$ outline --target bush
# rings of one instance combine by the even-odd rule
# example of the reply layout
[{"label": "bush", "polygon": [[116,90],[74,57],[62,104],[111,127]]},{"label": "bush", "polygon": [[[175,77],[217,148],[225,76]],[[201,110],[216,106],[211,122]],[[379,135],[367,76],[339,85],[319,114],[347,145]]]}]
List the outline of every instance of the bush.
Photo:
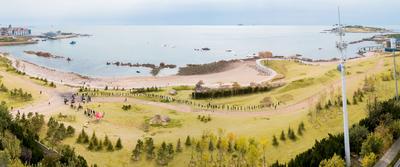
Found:
[{"label": "bush", "polygon": [[350,144],[351,150],[351,151],[357,154],[360,153],[362,144],[364,140],[368,137],[369,132],[367,128],[363,126],[358,125],[354,125],[349,131]]},{"label": "bush", "polygon": [[380,137],[375,134],[369,134],[367,138],[362,144],[361,150],[360,154],[363,156],[366,156],[370,154],[370,153],[379,154],[383,147],[383,141]]},{"label": "bush", "polygon": [[377,156],[373,153],[369,153],[368,155],[364,156],[361,162],[362,166],[363,167],[373,167],[375,164],[377,160]]},{"label": "bush", "polygon": [[321,164],[320,162],[319,167],[345,167],[345,161],[339,156],[335,154],[329,159],[321,161]]}]

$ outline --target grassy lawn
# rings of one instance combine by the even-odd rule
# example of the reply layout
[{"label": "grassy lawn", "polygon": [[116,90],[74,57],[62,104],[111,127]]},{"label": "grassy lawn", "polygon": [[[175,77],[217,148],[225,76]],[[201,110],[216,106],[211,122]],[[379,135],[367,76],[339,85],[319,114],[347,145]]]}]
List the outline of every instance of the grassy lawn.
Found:
[{"label": "grassy lawn", "polygon": [[[90,123],[86,131],[90,134],[95,130],[98,137],[102,138],[106,133],[114,143],[120,136],[124,146],[123,150],[111,152],[90,152],[83,145],[75,144],[75,140],[78,134],[74,138],[70,138],[64,141],[65,144],[70,144],[75,147],[77,152],[82,155],[91,163],[96,163],[101,166],[147,166],[155,165],[154,162],[144,160],[137,162],[130,160],[131,153],[137,140],[150,135],[155,141],[157,145],[164,141],[175,143],[180,138],[183,142],[187,135],[198,138],[206,131],[216,133],[221,128],[227,133],[231,132],[239,136],[253,137],[257,139],[267,138],[271,144],[273,134],[278,137],[282,129],[286,133],[289,126],[295,130],[301,121],[305,123],[306,131],[295,141],[286,140],[280,142],[278,147],[273,147],[270,143],[267,149],[267,158],[269,163],[277,160],[284,162],[311,147],[315,141],[324,138],[330,133],[334,134],[343,131],[342,115],[341,108],[332,108],[318,112],[302,109],[296,112],[266,116],[256,116],[249,114],[237,115],[211,114],[212,121],[206,123],[199,121],[197,117],[200,113],[183,113],[147,105],[128,103],[133,106],[131,110],[125,112],[121,107],[126,103],[94,103],[83,106],[106,113],[105,119],[97,123]],[[332,90],[338,92],[339,90],[330,87],[335,83],[339,84],[340,77],[335,64],[324,66],[307,66],[292,62],[282,68],[281,64],[286,62],[268,62],[280,68],[285,75],[284,82],[289,82],[286,86],[266,93],[217,99],[213,99],[212,103],[244,105],[257,104],[265,97],[272,96],[278,100],[285,101],[290,104],[308,97],[320,91],[327,93]],[[347,63],[348,91],[349,100],[355,90],[361,87],[366,76],[390,70],[390,58],[384,58],[384,66],[372,72],[368,71],[378,66],[379,60],[383,57],[375,57]],[[144,132],[143,122],[156,114],[167,115],[172,119],[179,122],[178,126],[165,128],[161,127],[150,127],[149,132]],[[367,99],[373,99],[374,95],[382,100],[393,97],[394,81],[383,81],[376,79],[376,91],[367,95]],[[350,124],[354,124],[366,116],[365,108],[366,100],[355,105],[350,105],[348,109]],[[80,112],[67,109],[59,112],[75,117],[75,121],[66,121],[65,123],[74,127],[80,131],[88,119]],[[169,166],[186,166],[190,159],[192,148],[184,149],[183,153],[176,155]],[[192,88],[174,88],[179,92],[174,98],[188,99]],[[156,94],[168,95],[168,91],[175,89],[169,86]],[[300,69],[306,72],[311,71],[311,75],[301,75]],[[147,97],[138,97],[147,100],[154,100]],[[207,100],[197,100],[206,103],[211,102]],[[101,161],[105,159],[110,159],[110,161]],[[319,70],[313,68],[321,68]]]},{"label": "grassy lawn", "polygon": [[[283,129],[286,132],[289,126],[295,129],[300,122],[304,122],[306,126],[306,130],[303,136],[294,142],[289,140],[280,143],[279,147],[276,148],[269,144],[267,153],[269,163],[277,160],[286,161],[293,157],[297,154],[311,147],[316,139],[320,139],[327,136],[327,132],[332,133],[337,133],[342,131],[342,119],[340,110],[336,109],[319,113],[310,116],[308,110],[302,110],[294,113],[265,117],[267,116],[235,115],[228,116],[224,115],[212,115],[212,121],[206,123],[202,122],[197,119],[198,113],[182,113],[160,108],[150,106],[131,103],[134,107],[128,111],[121,110],[123,103],[95,103],[84,106],[101,112],[105,112],[105,118],[99,122],[91,122],[85,130],[90,136],[92,131],[96,131],[97,136],[102,139],[106,133],[114,143],[118,137],[121,137],[124,147],[122,150],[113,152],[91,152],[87,150],[85,146],[74,143],[78,134],[73,138],[69,138],[63,143],[74,146],[77,152],[82,155],[91,163],[96,163],[101,166],[130,166],[134,165],[147,164],[145,161],[139,162],[134,162],[130,160],[131,151],[133,150],[136,140],[150,135],[158,145],[163,141],[171,142],[175,143],[179,137],[183,142],[187,135],[199,138],[206,131],[217,133],[218,129],[223,129],[227,132],[231,132],[239,136],[253,137],[257,139],[266,138],[271,141],[273,135],[278,136]],[[158,127],[150,127],[149,133],[144,132],[142,126],[146,119],[156,114],[167,115],[172,119],[180,122],[180,126],[166,128]],[[64,121],[66,125],[71,125],[79,132],[89,119],[81,113],[68,109],[61,112],[75,118],[75,121]],[[349,107],[350,119],[351,124],[357,122],[365,116],[364,107],[364,102],[358,105]],[[181,162],[188,162],[190,158],[190,149],[177,155],[171,163],[172,166],[186,166]],[[103,159],[110,159],[110,161],[100,161]]]},{"label": "grassy lawn", "polygon": [[2,92],[0,92],[0,101],[4,101],[9,105],[7,106],[12,107],[16,108],[25,106],[33,104],[39,101],[45,100],[48,97],[44,97],[46,96],[40,94],[40,89],[39,91],[38,87],[32,85],[32,83],[28,83],[29,77],[20,74],[16,72],[14,68],[11,67],[7,59],[2,57],[0,57],[0,83],[4,84],[4,86],[10,90],[13,89],[19,89],[21,88],[22,90],[32,94],[33,100],[27,101],[22,101],[19,99],[11,98],[8,93]]}]

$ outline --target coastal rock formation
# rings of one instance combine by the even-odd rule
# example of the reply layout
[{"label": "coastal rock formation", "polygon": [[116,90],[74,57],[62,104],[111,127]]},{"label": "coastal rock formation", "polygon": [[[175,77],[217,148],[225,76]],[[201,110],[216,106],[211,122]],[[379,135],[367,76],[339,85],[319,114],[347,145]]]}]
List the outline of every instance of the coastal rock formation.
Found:
[{"label": "coastal rock formation", "polygon": [[117,61],[117,62],[110,63],[112,62],[107,62],[106,65],[124,66],[133,67],[144,67],[153,69],[151,70],[151,74],[154,76],[155,76],[163,69],[167,68],[171,69],[176,68],[176,65],[172,64],[166,64],[163,62],[160,63],[159,66],[157,66],[154,64],[146,63],[142,64],[136,63],[137,64],[131,63],[126,63]]},{"label": "coastal rock formation", "polygon": [[24,53],[31,55],[35,55],[39,57],[42,57],[52,59],[50,58],[59,59],[66,59],[68,61],[72,61],[72,59],[68,57],[69,58],[66,58],[62,56],[60,56],[54,55],[48,52],[38,51],[39,52],[31,51],[24,51]]}]

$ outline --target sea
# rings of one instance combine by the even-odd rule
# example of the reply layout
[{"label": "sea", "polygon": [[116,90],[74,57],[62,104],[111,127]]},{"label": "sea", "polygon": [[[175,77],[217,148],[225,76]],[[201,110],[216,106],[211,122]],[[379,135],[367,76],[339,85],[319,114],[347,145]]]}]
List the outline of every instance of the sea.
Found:
[{"label": "sea", "polygon": [[[176,69],[164,69],[158,74],[161,76],[177,74],[178,68],[190,64],[197,64],[208,63],[221,60],[238,59],[251,57],[262,51],[269,51],[278,56],[291,56],[299,54],[306,58],[319,59],[329,59],[339,57],[339,53],[335,46],[339,38],[336,34],[323,31],[332,28],[332,26],[269,25],[265,26],[254,25],[244,26],[235,25],[229,26],[194,26],[148,26],[126,25],[64,26],[35,26],[29,27],[34,35],[39,35],[46,32],[53,31],[71,32],[92,35],[88,37],[80,37],[67,39],[39,41],[38,44],[0,47],[0,52],[9,52],[12,56],[46,67],[67,72],[75,72],[86,76],[97,77],[142,76],[150,76],[150,69],[142,67],[124,67],[105,64],[109,62],[144,63],[158,64],[162,63],[178,65]],[[355,57],[359,48],[367,46],[377,46],[376,42],[364,42],[350,45],[346,51],[346,57]],[[64,59],[51,59],[25,54],[27,50],[48,52],[58,56],[68,57],[73,60],[69,62]],[[350,42],[377,35],[379,33],[347,33],[343,40]],[[378,26],[396,31],[400,31],[400,26]],[[70,41],[77,41],[73,46]],[[202,48],[210,48],[203,52]]]}]

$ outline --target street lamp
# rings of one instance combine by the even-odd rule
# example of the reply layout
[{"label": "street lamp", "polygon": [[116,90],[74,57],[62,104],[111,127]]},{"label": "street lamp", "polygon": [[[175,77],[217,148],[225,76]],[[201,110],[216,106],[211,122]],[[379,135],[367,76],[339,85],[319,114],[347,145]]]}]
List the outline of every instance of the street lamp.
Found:
[{"label": "street lamp", "polygon": [[345,33],[341,24],[340,13],[340,9],[338,6],[338,20],[339,22],[336,33],[339,35],[339,40],[336,44],[337,49],[340,51],[341,57],[340,67],[342,86],[342,100],[343,116],[344,136],[345,155],[346,165],[348,167],[350,167],[351,163],[350,156],[349,133],[348,117],[347,108],[346,86],[345,67],[346,58],[344,53],[347,47],[347,43],[343,41],[343,37]]}]

